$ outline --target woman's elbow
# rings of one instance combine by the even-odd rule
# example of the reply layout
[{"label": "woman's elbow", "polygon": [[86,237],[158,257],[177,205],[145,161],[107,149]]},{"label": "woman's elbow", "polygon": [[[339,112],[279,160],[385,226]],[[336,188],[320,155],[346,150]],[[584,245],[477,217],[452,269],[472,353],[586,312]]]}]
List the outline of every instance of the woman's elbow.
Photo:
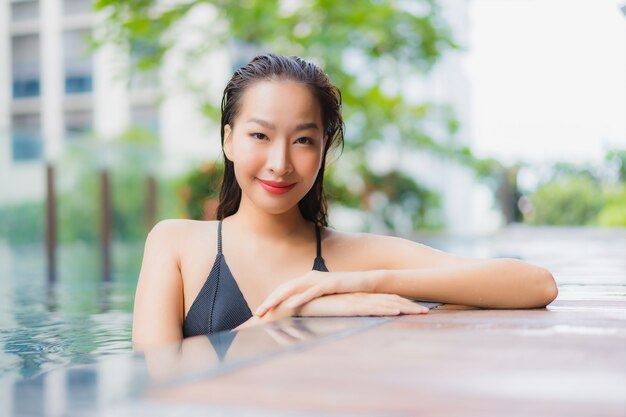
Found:
[{"label": "woman's elbow", "polygon": [[555,280],[551,272],[545,269],[540,268],[539,277],[537,285],[538,289],[537,292],[540,300],[539,307],[544,307],[550,304],[557,298],[558,294],[558,288]]},{"label": "woman's elbow", "polygon": [[515,259],[512,259],[508,262],[512,262],[515,268],[519,268],[522,277],[524,277],[526,300],[524,303],[526,308],[542,308],[548,305],[554,301],[558,295],[558,289],[554,278],[551,272],[544,268]]}]

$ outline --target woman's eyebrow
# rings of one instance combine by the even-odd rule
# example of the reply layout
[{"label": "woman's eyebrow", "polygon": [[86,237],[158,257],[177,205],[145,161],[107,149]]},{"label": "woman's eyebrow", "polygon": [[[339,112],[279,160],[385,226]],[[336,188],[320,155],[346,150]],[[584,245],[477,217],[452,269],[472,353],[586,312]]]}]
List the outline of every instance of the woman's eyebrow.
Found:
[{"label": "woman's eyebrow", "polygon": [[306,130],[313,129],[319,129],[315,122],[309,122],[307,123],[303,123],[296,126],[296,131]]},{"label": "woman's eyebrow", "polygon": [[[267,121],[260,119],[256,118],[252,118],[247,120],[248,123],[255,123],[260,125],[268,129],[272,130],[276,129],[275,125]],[[295,130],[297,131],[313,129],[319,129],[316,123],[312,122],[306,122],[308,123],[303,123],[296,126]]]}]

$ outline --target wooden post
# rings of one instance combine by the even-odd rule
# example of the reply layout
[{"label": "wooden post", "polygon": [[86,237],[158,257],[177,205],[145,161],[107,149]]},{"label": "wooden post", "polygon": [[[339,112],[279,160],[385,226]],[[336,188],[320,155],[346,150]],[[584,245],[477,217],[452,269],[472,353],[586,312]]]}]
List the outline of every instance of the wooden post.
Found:
[{"label": "wooden post", "polygon": [[111,208],[110,195],[109,174],[107,170],[103,169],[101,172],[101,217],[100,221],[101,235],[101,248],[102,270],[102,279],[107,282],[111,280]]},{"label": "wooden post", "polygon": [[48,283],[54,283],[56,280],[56,199],[54,183],[54,167],[50,164],[46,164],[46,190],[45,239],[47,266],[47,275]]},{"label": "wooden post", "polygon": [[156,222],[156,211],[157,205],[156,201],[157,195],[157,190],[156,181],[153,175],[149,175],[146,179],[146,225],[147,231],[150,231]]}]

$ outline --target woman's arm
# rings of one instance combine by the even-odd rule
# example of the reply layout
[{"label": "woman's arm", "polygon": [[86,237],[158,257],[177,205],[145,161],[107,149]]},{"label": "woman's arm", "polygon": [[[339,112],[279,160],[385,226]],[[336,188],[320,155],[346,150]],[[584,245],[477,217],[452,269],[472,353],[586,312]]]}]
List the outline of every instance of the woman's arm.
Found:
[{"label": "woman's arm", "polygon": [[261,317],[268,311],[284,301],[287,307],[296,307],[310,300],[325,294],[356,292],[373,292],[397,294],[408,298],[485,308],[533,308],[546,306],[556,298],[558,291],[552,274],[546,269],[511,258],[479,259],[452,254],[401,238],[369,234],[356,234],[344,239],[354,255],[352,262],[361,267],[360,272],[323,272],[313,271],[279,286],[270,294],[255,313]]},{"label": "woman's arm", "polygon": [[146,240],[143,259],[135,296],[133,319],[132,340],[134,349],[140,350],[170,342],[180,341],[182,337],[182,323],[184,311],[182,278],[179,265],[178,246],[178,239],[180,228],[177,220],[166,220],[158,223],[150,232]]},{"label": "woman's arm", "polygon": [[374,292],[391,293],[426,301],[436,301],[453,304],[467,305],[484,308],[503,309],[544,307],[556,298],[558,291],[552,274],[544,269],[515,259],[501,258],[477,261],[465,264],[416,269],[379,270],[376,274]]},{"label": "woman's arm", "polygon": [[552,274],[546,269],[512,258],[478,259],[445,252],[420,243],[396,237],[367,234],[361,234],[361,241],[377,249],[369,256],[377,256],[378,272],[374,284],[376,292],[388,292],[418,299],[485,308],[529,308],[544,307],[556,298],[558,291]]}]

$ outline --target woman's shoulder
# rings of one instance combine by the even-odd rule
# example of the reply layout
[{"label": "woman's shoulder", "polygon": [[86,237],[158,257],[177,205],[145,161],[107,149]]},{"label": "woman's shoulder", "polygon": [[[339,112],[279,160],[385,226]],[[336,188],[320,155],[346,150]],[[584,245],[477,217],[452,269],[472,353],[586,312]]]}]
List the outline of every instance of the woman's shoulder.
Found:
[{"label": "woman's shoulder", "polygon": [[347,270],[354,269],[377,269],[387,267],[390,254],[395,250],[406,245],[414,245],[415,243],[403,238],[364,232],[354,232],[340,231],[330,227],[326,227],[322,234],[323,250],[324,256],[329,262],[338,268]]},{"label": "woman's shoulder", "polygon": [[198,239],[206,239],[206,237],[215,235],[217,227],[218,221],[208,220],[174,219],[164,219],[155,224],[148,234],[147,239],[147,244],[155,244],[161,247],[166,246],[173,250],[177,251],[184,245],[197,243]]},{"label": "woman's shoulder", "polygon": [[383,244],[414,244],[416,243],[405,238],[394,236],[385,235],[366,232],[354,232],[340,231],[331,227],[325,227],[322,236],[325,243],[341,246],[350,245],[361,245],[366,247],[373,245],[377,246]]},{"label": "woman's shoulder", "polygon": [[198,220],[174,218],[172,219],[165,219],[161,220],[154,225],[149,234],[182,234],[180,233],[186,234],[217,227],[218,221],[214,220]]},{"label": "woman's shoulder", "polygon": [[372,269],[396,269],[430,267],[477,262],[475,258],[448,253],[413,240],[403,237],[369,233],[341,232],[330,228],[326,228],[323,235],[323,240],[325,252],[337,265],[345,269],[353,268]]}]

